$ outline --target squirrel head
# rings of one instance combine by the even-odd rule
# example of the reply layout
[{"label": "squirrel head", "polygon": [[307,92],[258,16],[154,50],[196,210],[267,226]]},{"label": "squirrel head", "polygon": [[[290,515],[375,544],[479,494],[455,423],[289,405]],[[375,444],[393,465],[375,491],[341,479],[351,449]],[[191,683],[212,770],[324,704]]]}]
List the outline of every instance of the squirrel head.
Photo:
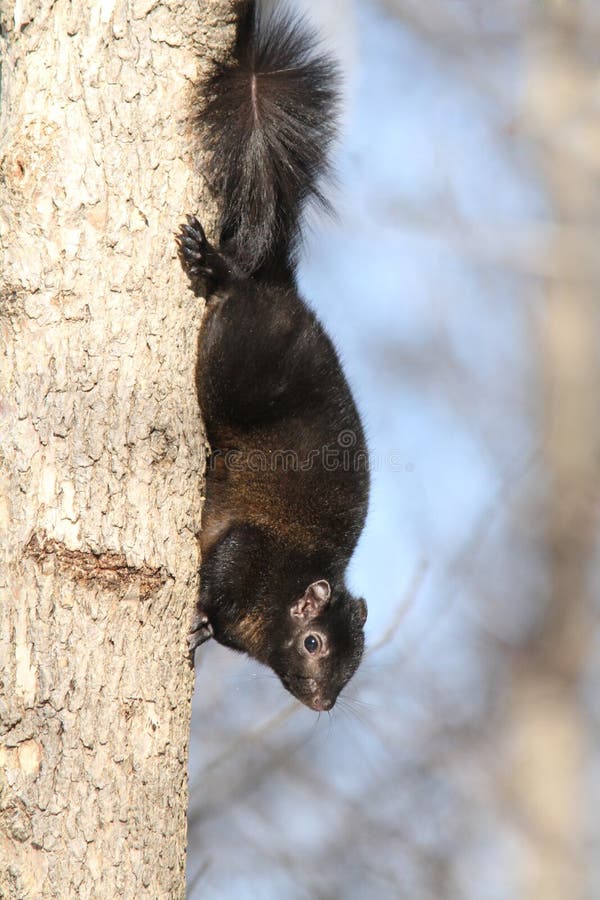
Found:
[{"label": "squirrel head", "polygon": [[324,711],[332,708],[340,692],[359,666],[364,648],[364,636],[363,627],[367,617],[367,606],[364,600],[355,598],[344,588],[333,591],[328,581],[320,580],[309,584],[302,596],[294,600],[289,608],[283,636],[277,648],[272,652],[269,663],[289,692],[313,710]]}]

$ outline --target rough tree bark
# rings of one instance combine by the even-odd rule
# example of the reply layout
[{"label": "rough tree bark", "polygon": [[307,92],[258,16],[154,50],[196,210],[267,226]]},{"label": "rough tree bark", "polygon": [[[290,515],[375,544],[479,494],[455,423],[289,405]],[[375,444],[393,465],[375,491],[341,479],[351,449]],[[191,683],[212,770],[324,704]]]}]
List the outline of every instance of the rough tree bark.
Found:
[{"label": "rough tree bark", "polygon": [[223,52],[231,38],[231,3],[196,4],[145,2],[71,4],[68,0],[7,1],[3,7],[0,163],[0,466],[0,898],[183,897],[189,718],[193,677],[186,651],[186,634],[196,593],[204,441],[192,382],[201,306],[189,293],[176,259],[173,233],[184,211],[197,209],[202,181],[193,156],[187,117],[188,85],[197,68],[197,54]]}]

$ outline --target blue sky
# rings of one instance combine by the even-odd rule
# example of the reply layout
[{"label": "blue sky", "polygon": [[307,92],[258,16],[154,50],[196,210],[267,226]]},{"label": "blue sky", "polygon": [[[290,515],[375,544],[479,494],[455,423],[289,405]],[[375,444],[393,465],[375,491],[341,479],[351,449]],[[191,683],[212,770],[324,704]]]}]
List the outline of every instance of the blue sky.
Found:
[{"label": "blue sky", "polygon": [[[216,646],[203,647],[198,676],[190,773],[198,810],[208,803],[207,819],[190,833],[190,875],[205,861],[209,865],[194,896],[262,900],[314,898],[314,873],[302,865],[324,838],[342,827],[345,807],[280,771],[259,775],[262,760],[284,744],[295,760],[344,798],[358,798],[371,778],[374,797],[380,768],[410,752],[412,737],[432,722],[418,689],[425,683],[459,723],[485,708],[487,685],[471,635],[474,621],[506,627],[498,606],[513,614],[518,596],[503,604],[507,588],[499,562],[514,536],[503,505],[525,474],[536,444],[527,404],[535,378],[529,354],[529,318],[536,296],[527,278],[493,263],[482,249],[482,234],[493,246],[497,235],[512,235],[545,215],[544,199],[529,162],[508,137],[511,123],[504,109],[518,109],[519,67],[515,58],[493,60],[506,100],[505,108],[474,89],[458,60],[443,59],[374,2],[321,3],[314,10],[334,27],[328,40],[337,48],[347,74],[344,126],[336,156],[335,220],[310,214],[299,279],[302,291],[333,336],[364,417],[375,465],[370,514],[349,574],[350,586],[369,601],[367,636],[372,645],[385,632],[417,570],[426,570],[420,592],[393,641],[364,665],[351,691],[370,705],[367,712],[376,729],[338,713],[318,721],[304,709],[258,738],[262,726],[290,703],[278,682],[257,665]],[[389,859],[369,867],[356,849],[355,893],[344,898],[388,897],[379,879]],[[459,789],[440,772],[439,783],[415,803],[432,811],[432,822],[445,822]],[[415,777],[392,800],[379,797],[381,815],[401,821],[420,783]],[[487,573],[490,595],[474,605],[464,586],[465,562],[479,575]],[[479,846],[490,823],[483,822],[469,852],[482,874],[499,866]],[[410,895],[410,867],[398,848],[398,867]],[[384,679],[400,659],[407,659],[400,681]],[[532,586],[523,572],[523,592]],[[504,887],[496,872],[495,890]]]}]

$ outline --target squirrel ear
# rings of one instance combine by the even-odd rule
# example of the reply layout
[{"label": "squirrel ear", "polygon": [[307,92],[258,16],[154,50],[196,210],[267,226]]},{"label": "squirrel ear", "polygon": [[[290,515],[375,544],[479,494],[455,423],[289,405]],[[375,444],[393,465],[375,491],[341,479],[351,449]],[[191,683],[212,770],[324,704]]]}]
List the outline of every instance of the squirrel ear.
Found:
[{"label": "squirrel ear", "polygon": [[329,583],[325,580],[320,580],[309,585],[303,596],[292,605],[291,610],[292,616],[308,621],[320,614],[328,603],[331,595],[331,589]]},{"label": "squirrel ear", "polygon": [[357,602],[359,614],[359,618],[361,626],[363,626],[367,619],[368,610],[366,602],[364,599],[360,598]]}]

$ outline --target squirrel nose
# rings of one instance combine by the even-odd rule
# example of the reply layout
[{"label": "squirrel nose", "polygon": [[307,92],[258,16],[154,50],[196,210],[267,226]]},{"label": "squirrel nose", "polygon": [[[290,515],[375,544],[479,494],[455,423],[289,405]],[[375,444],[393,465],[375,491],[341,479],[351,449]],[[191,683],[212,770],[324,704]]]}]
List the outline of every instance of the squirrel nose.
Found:
[{"label": "squirrel nose", "polygon": [[312,706],[314,710],[319,711],[327,711],[333,707],[333,701],[327,698],[322,698],[317,695],[313,698],[312,702]]}]

